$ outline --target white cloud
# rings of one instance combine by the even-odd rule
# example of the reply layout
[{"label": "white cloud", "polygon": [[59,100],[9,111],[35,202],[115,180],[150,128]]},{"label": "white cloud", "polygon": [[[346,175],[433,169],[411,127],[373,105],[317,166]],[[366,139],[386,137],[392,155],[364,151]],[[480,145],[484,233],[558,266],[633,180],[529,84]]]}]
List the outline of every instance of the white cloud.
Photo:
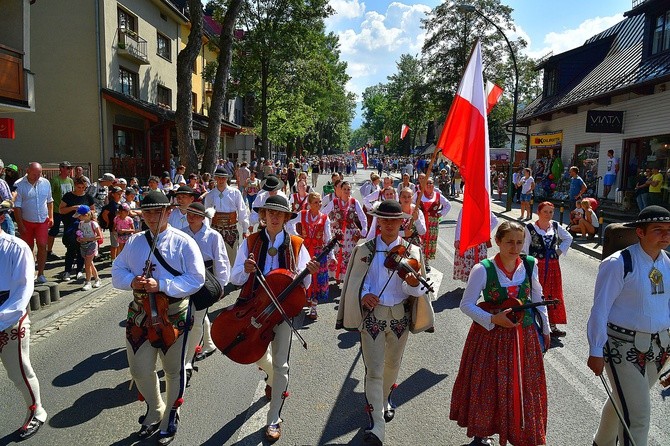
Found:
[{"label": "white cloud", "polygon": [[555,55],[582,46],[586,40],[618,23],[624,19],[623,13],[607,17],[597,17],[588,19],[582,22],[577,28],[564,30],[559,32],[551,32],[545,35],[542,48],[534,44],[521,28],[517,26],[517,33],[527,39],[529,44],[525,51],[528,56],[535,58],[540,58],[551,52]]},{"label": "white cloud", "polygon": [[332,17],[333,20],[338,20],[343,18],[347,19],[351,19],[359,17],[363,15],[366,9],[365,3],[359,3],[359,0],[330,0],[329,3],[331,7],[335,10],[335,14]]},{"label": "white cloud", "polygon": [[425,39],[425,34],[421,28],[421,19],[432,9],[428,6],[421,4],[408,5],[398,2],[392,2],[384,12],[370,11],[365,13],[363,20],[356,29],[348,28],[337,32],[340,40],[341,58],[348,62],[348,73],[352,78],[348,85],[351,91],[360,96],[366,87],[381,82],[385,82],[387,76],[393,74],[396,70],[396,63],[401,54],[408,53],[414,55],[418,55]]}]

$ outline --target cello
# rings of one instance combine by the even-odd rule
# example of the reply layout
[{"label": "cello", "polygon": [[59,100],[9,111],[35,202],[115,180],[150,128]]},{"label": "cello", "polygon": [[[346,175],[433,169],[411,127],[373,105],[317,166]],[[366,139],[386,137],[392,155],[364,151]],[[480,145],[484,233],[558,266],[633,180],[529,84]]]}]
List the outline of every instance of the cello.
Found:
[{"label": "cello", "polygon": [[[211,336],[214,343],[221,352],[235,362],[242,364],[250,364],[258,361],[265,353],[274,336],[274,327],[283,321],[287,322],[291,326],[298,337],[302,339],[293,326],[290,319],[300,313],[306,302],[306,293],[304,287],[300,286],[305,277],[310,273],[307,268],[297,275],[286,269],[276,269],[264,275],[257,268],[255,275],[261,286],[249,300],[237,302],[223,310],[212,323]],[[337,236],[331,239],[316,259],[319,263],[332,250],[339,241]],[[307,349],[307,344],[303,341],[303,347]]]}]

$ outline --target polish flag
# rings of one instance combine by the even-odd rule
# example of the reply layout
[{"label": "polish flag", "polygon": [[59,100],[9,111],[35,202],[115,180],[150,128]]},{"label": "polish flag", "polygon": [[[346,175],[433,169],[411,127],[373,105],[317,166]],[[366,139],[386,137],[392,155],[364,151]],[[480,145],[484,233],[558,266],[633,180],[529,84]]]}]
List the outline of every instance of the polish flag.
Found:
[{"label": "polish flag", "polygon": [[503,89],[499,86],[487,80],[486,83],[487,108],[486,113],[489,114],[494,106],[496,105],[503,93]]},{"label": "polish flag", "polygon": [[400,139],[403,140],[406,136],[409,130],[411,130],[410,127],[405,124],[402,124],[401,129]]},{"label": "polish flag", "polygon": [[490,166],[488,132],[486,115],[487,103],[484,85],[480,42],[477,41],[450,109],[437,145],[436,150],[442,150],[443,155],[454,162],[459,168],[466,185],[464,193],[461,233],[459,250],[462,255],[466,250],[490,239]]}]

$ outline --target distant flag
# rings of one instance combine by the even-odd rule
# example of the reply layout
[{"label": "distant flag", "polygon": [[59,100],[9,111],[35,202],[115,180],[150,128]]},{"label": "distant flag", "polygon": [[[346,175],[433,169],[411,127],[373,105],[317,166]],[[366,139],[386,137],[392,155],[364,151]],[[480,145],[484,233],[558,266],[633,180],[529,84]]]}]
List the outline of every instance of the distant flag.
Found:
[{"label": "distant flag", "polygon": [[366,169],[367,169],[368,160],[367,149],[366,147],[363,147],[361,151],[362,162],[365,170]]},{"label": "distant flag", "polygon": [[486,113],[489,114],[494,106],[496,105],[503,93],[503,89],[499,86],[487,80],[486,83],[487,108]]},{"label": "distant flag", "polygon": [[384,139],[385,143],[387,143],[388,144],[390,140],[390,138],[387,134]]},{"label": "distant flag", "polygon": [[402,124],[401,129],[400,139],[403,140],[406,136],[409,130],[411,130],[409,126],[405,124]]},{"label": "distant flag", "polygon": [[459,249],[461,254],[471,247],[490,240],[490,166],[488,132],[486,114],[487,103],[484,88],[481,52],[481,43],[477,41],[450,109],[441,135],[438,141],[436,150],[442,150],[443,155],[454,162],[459,167],[466,184],[464,194],[460,244]]}]

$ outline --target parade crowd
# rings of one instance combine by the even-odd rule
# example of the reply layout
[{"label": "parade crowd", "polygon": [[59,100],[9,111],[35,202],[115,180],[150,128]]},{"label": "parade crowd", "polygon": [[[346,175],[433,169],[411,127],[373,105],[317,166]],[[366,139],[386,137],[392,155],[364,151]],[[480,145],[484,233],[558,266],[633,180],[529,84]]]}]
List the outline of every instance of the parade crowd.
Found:
[{"label": "parade crowd", "polygon": [[[466,186],[457,167],[443,159],[434,166],[424,158],[388,157],[366,160],[362,166],[370,171],[369,179],[358,185],[350,177],[358,171],[357,156],[338,155],[236,164],[221,158],[212,174],[189,173],[172,159],[170,170],[143,183],[106,173],[92,182],[80,167],[63,160],[58,175],[46,180],[39,162],[30,163],[20,178],[18,166],[0,164],[0,264],[4,279],[0,287],[0,356],[9,377],[21,391],[27,407],[26,422],[16,433],[21,440],[33,436],[48,419],[40,397],[39,382],[29,360],[30,322],[27,306],[35,283],[47,282],[44,269],[59,235],[66,250],[62,282],[82,280],[83,291],[103,285],[96,266],[108,230],[113,287],[132,292],[126,320],[126,346],[130,375],[147,409],[139,418],[138,439],[155,436],[157,444],[170,444],[176,436],[195,363],[218,351],[241,364],[254,364],[265,373],[265,398],[270,401],[264,434],[270,443],[280,439],[285,420],[280,415],[288,396],[290,351],[293,337],[301,338],[294,323],[299,313],[318,321],[318,305],[328,300],[331,283],[341,289],[336,328],[359,332],[365,369],[366,426],[363,444],[383,445],[387,426],[396,416],[393,394],[409,333],[435,332],[430,273],[433,268],[467,284],[459,308],[472,321],[451,395],[449,418],[466,430],[474,445],[508,444],[527,446],[547,444],[547,391],[543,357],[553,338],[565,337],[568,323],[560,261],[568,252],[574,236],[593,234],[592,207],[577,179],[571,194],[580,211],[566,228],[553,219],[555,208],[550,201],[539,203],[535,221],[529,202],[534,186],[529,168],[516,177],[523,221],[501,221],[490,213],[490,239],[467,249],[460,249],[462,211],[456,216],[454,265],[435,261],[441,221],[451,212],[450,197],[458,197]],[[650,418],[649,393],[670,356],[670,292],[664,291],[664,277],[670,278],[670,260],[664,250],[670,245],[670,211],[655,205],[644,207],[629,226],[635,228],[639,242],[606,258],[600,267],[587,334],[590,348],[588,366],[599,377],[605,370],[615,391],[604,407],[593,445],[647,444]],[[238,300],[210,322],[207,307],[239,288]],[[321,191],[316,190],[319,174],[331,177]],[[159,359],[166,387],[163,393],[156,370]],[[493,180],[500,194],[505,184],[504,175]],[[494,242],[500,252],[488,257]]]}]

